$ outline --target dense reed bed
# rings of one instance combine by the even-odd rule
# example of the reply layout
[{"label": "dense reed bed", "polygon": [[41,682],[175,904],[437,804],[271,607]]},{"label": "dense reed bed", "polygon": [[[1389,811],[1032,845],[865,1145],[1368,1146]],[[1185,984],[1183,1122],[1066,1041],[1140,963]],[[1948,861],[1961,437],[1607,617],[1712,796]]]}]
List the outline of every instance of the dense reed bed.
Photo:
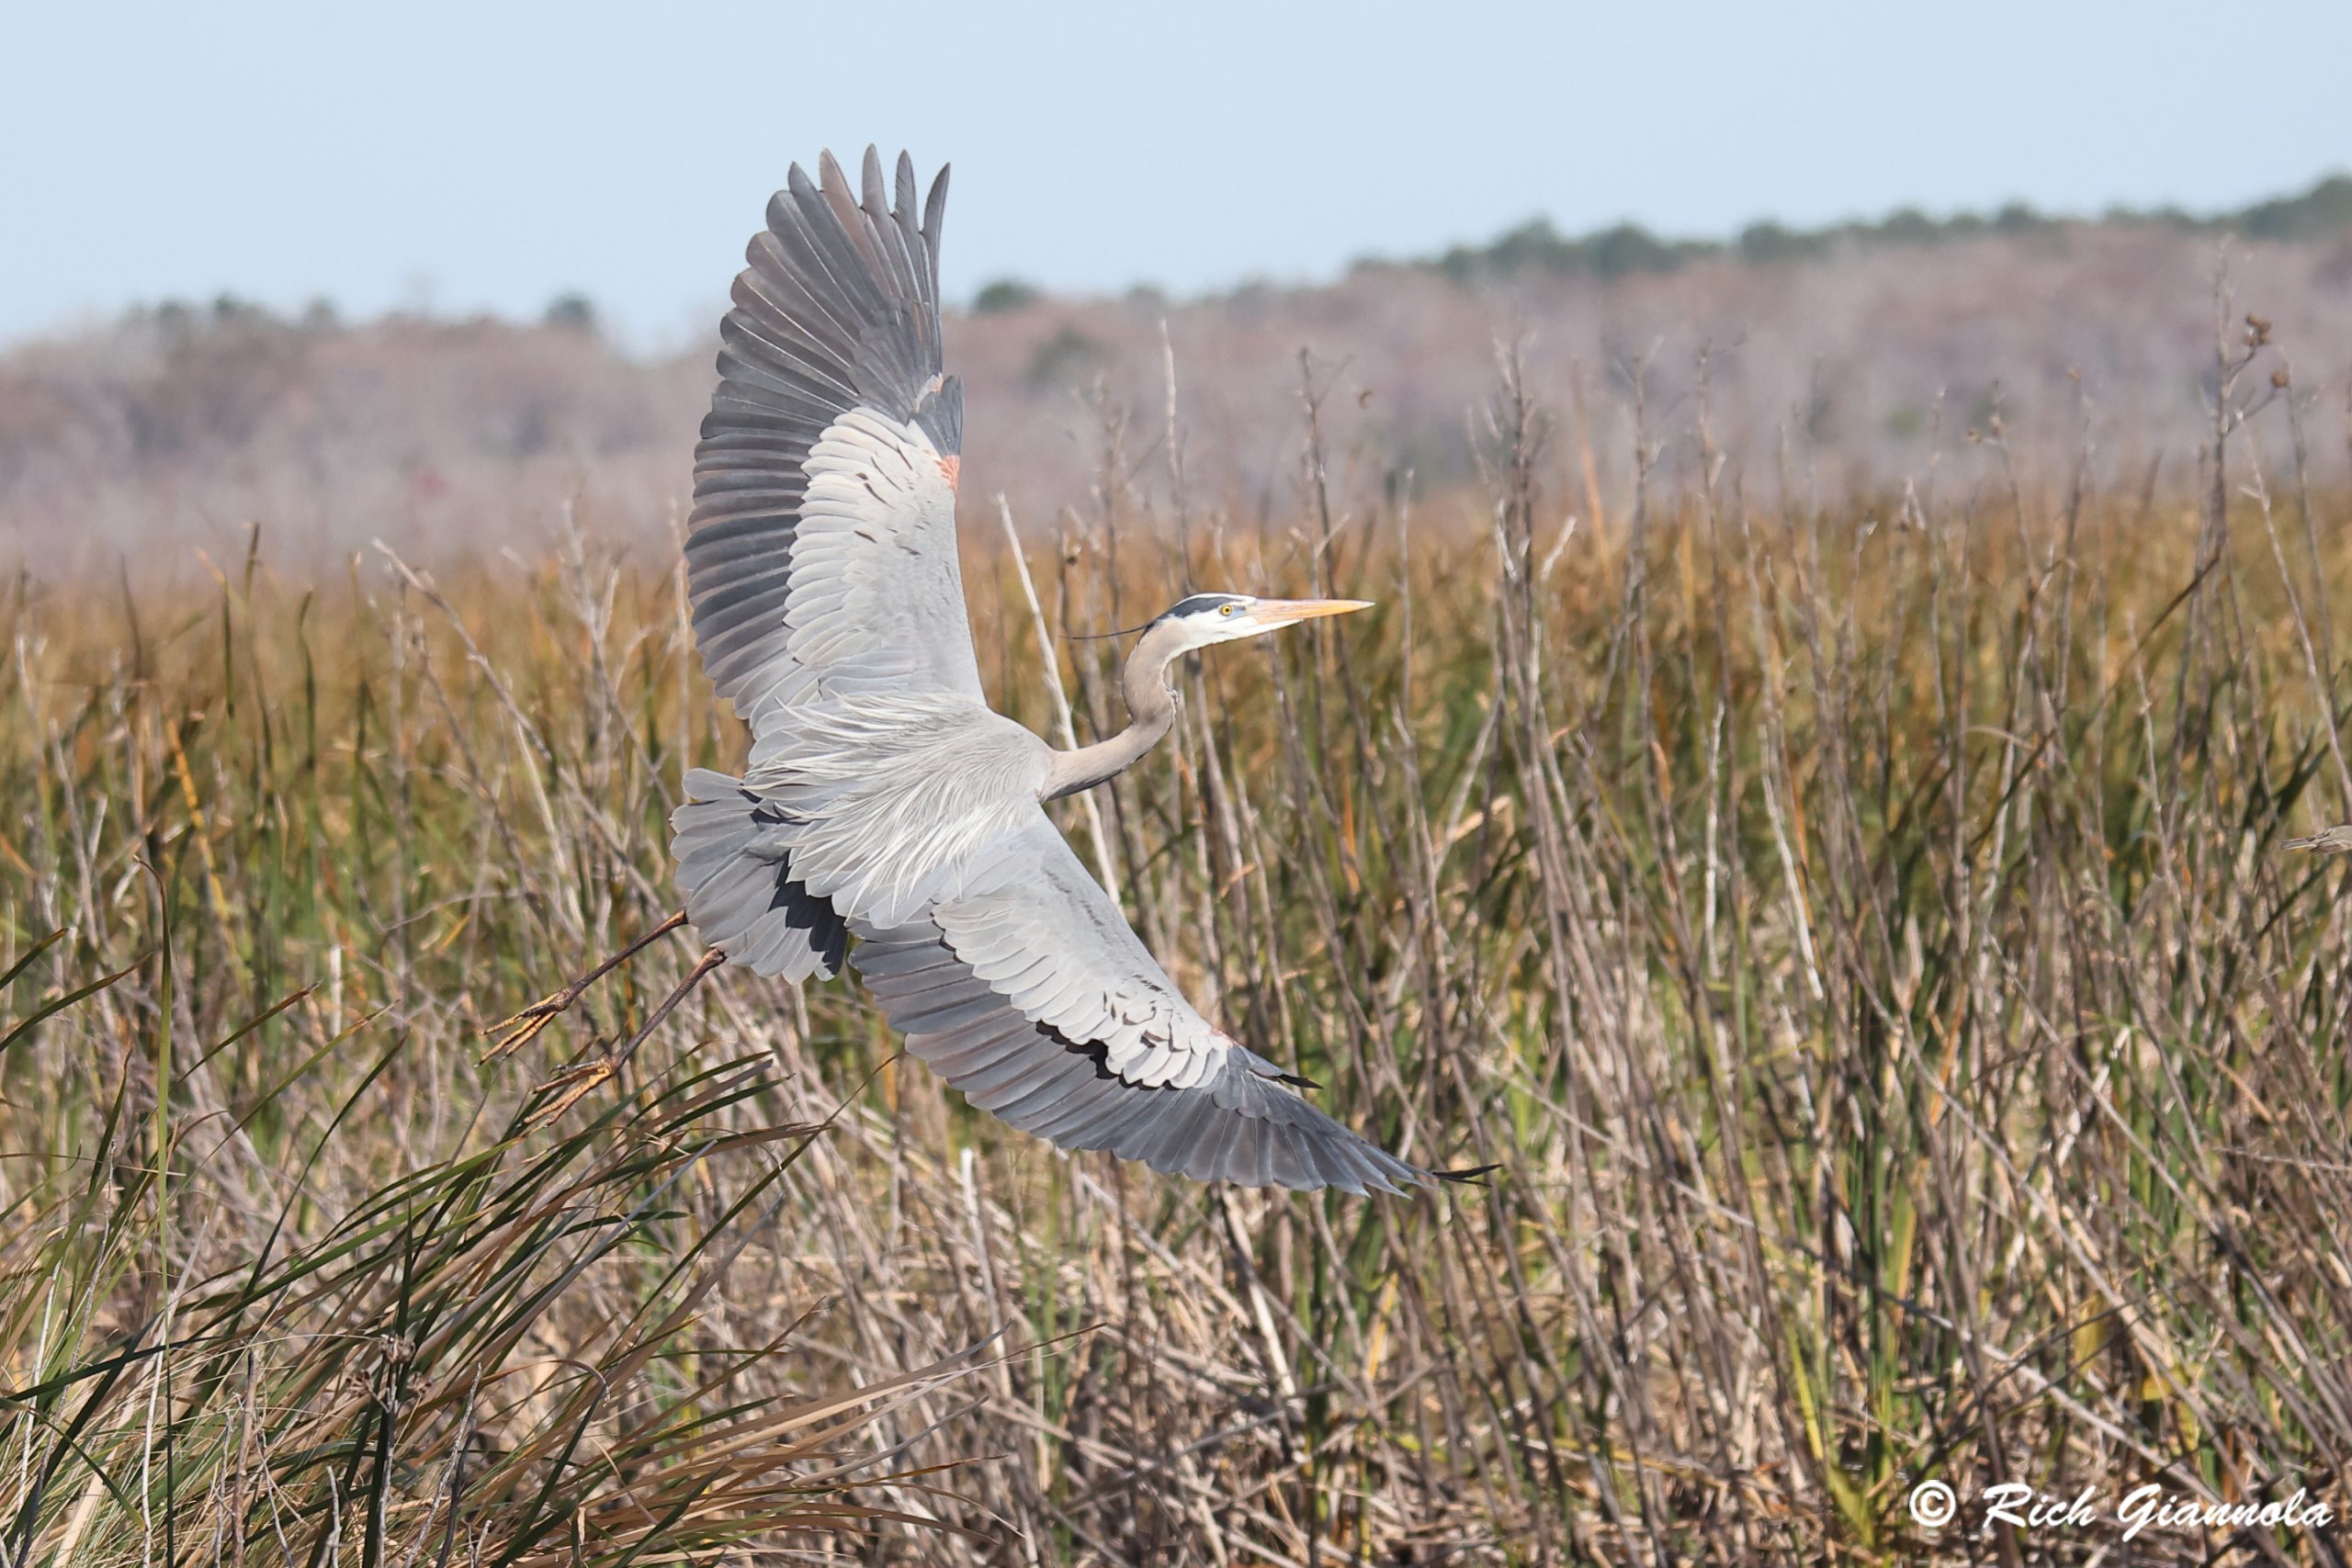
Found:
[{"label": "dense reed bed", "polygon": [[[0,1551],[7,1563],[622,1564],[686,1560],[1200,1564],[2094,1559],[2119,1533],[1920,1528],[1905,1501],[1920,1480],[2230,1499],[2351,1495],[2350,862],[2286,844],[2352,815],[2341,733],[2347,502],[2251,466],[2241,410],[2299,447],[2319,413],[2229,353],[2213,444],[2153,476],[2080,459],[2028,475],[1995,421],[1874,502],[1806,502],[1803,453],[1717,453],[1702,403],[1645,420],[1633,482],[1609,496],[1578,423],[1544,411],[1508,367],[1479,431],[1484,487],[1429,497],[1372,451],[1326,462],[1312,403],[1300,415],[1298,483],[1261,512],[1194,497],[1113,421],[1099,486],[1050,522],[971,508],[965,554],[983,667],[1008,712],[1053,734],[1049,647],[1081,737],[1116,724],[1115,644],[1065,639],[1138,621],[1193,584],[1376,598],[1380,613],[1199,660],[1174,744],[1065,823],[1196,1001],[1319,1084],[1326,1106],[1424,1164],[1501,1163],[1487,1187],[1383,1202],[1199,1188],[1010,1135],[907,1063],[851,982],[795,992],[722,968],[631,1051],[627,1043],[698,952],[662,942],[517,1053],[492,1055],[484,1028],[671,912],[663,827],[683,768],[741,759],[693,664],[678,579],[660,547],[566,535],[532,558],[359,555],[343,574],[277,570],[261,545],[186,592],[20,575],[0,605],[13,663],[0,737]],[[2214,1527],[2143,1533],[2132,1560],[2335,1562],[2332,1530]]]}]

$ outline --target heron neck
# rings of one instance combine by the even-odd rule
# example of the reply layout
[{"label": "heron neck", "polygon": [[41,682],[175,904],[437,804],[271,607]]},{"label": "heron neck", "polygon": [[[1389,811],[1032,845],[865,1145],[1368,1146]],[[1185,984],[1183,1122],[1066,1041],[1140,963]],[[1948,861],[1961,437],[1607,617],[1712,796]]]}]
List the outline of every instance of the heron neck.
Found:
[{"label": "heron neck", "polygon": [[1123,690],[1129,714],[1128,725],[1112,737],[1091,745],[1056,753],[1042,799],[1057,799],[1091,788],[1120,774],[1151,750],[1173,728],[1177,703],[1165,673],[1181,649],[1155,646],[1161,640],[1148,632],[1133,651],[1123,671]]}]

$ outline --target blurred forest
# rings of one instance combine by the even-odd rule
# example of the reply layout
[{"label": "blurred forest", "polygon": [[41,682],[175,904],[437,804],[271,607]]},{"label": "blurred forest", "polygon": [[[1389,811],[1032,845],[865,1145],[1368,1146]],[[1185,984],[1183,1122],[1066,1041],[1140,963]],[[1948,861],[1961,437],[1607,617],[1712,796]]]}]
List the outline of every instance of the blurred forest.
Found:
[{"label": "blurred forest", "polygon": [[[1211,298],[1050,298],[1010,278],[987,286],[948,326],[950,364],[967,380],[967,497],[985,508],[1002,491],[1024,518],[1049,516],[1081,497],[1142,482],[1190,487],[1193,501],[1235,518],[1263,517],[1290,495],[1303,351],[1313,356],[1334,458],[1444,491],[1472,477],[1466,413],[1487,394],[1498,344],[1518,344],[1532,388],[1590,421],[1597,496],[1614,512],[1631,493],[1637,422],[1656,434],[1691,425],[1702,383],[1716,445],[1746,455],[1750,490],[1792,486],[1822,499],[1877,494],[1923,474],[1934,454],[1996,418],[2047,443],[2012,436],[2019,462],[2063,473],[2085,439],[2111,474],[2188,480],[2212,407],[2218,278],[2225,265],[2235,305],[2272,323],[2305,390],[2339,386],[2352,367],[2352,178],[2332,177],[2301,195],[2200,220],[2168,211],[2059,220],[2020,208],[1937,221],[1913,211],[1808,233],[1759,223],[1729,243],[1665,242],[1629,225],[1571,239],[1539,221],[1421,262],[1363,261],[1339,280],[1310,288],[1243,287]],[[600,331],[594,301],[566,295],[534,323],[401,315],[346,321],[325,302],[290,318],[232,299],[144,308],[115,322],[0,351],[0,533],[41,552],[116,553],[168,540],[224,545],[264,518],[278,551],[343,553],[380,536],[406,546],[538,541],[567,509],[593,505],[600,532],[666,539],[684,495],[714,343],[653,357],[622,353]],[[2312,453],[2320,483],[2343,479],[2343,452]],[[188,551],[147,551],[143,561],[186,561]]]}]

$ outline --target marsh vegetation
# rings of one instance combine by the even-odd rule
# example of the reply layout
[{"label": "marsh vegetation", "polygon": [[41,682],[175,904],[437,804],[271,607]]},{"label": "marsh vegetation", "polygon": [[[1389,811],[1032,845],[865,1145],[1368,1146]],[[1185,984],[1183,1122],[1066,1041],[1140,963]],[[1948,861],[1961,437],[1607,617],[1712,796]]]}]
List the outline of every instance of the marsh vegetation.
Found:
[{"label": "marsh vegetation", "polygon": [[[2206,357],[2207,434],[2142,462],[2129,420],[2089,400],[2022,429],[1998,407],[1931,415],[1908,482],[1837,484],[1834,427],[1735,445],[1715,423],[1702,361],[1657,398],[1638,366],[1573,382],[1495,365],[1460,479],[1436,483],[1330,417],[1356,399],[1347,368],[1313,360],[1289,386],[1279,483],[1214,483],[1174,412],[1097,400],[1089,480],[1036,513],[967,496],[966,569],[984,672],[1007,712],[1048,731],[1042,660],[1057,660],[1083,736],[1116,726],[1115,644],[1069,638],[1134,623],[1195,585],[1377,599],[1380,612],[1197,661],[1175,742],[1065,824],[1193,998],[1262,1051],[1317,1080],[1324,1106],[1423,1164],[1501,1163],[1489,1186],[1400,1201],[1199,1188],[1011,1134],[910,1065],[852,983],[796,991],[723,968],[615,1069],[606,1061],[697,955],[684,938],[654,947],[518,1053],[492,1055],[483,1029],[672,911],[664,826],[684,767],[734,764],[742,741],[695,671],[673,549],[654,531],[604,528],[587,461],[572,526],[489,542],[368,547],[327,565],[267,518],[202,573],[25,565],[0,603],[11,660],[0,741],[0,1552],[8,1563],[606,1564],[763,1555],[883,1562],[1422,1563],[1957,1558],[2016,1545],[1918,1532],[1904,1500],[1920,1478],[2250,1497],[2341,1488],[2352,1441],[2350,861],[2286,846],[2352,814],[2343,730],[2351,553],[2341,392],[2300,389],[2263,329],[2232,313]],[[2144,1537],[2180,1561],[2333,1561],[2330,1536]],[[2086,1559],[2111,1542],[2095,1532],[2029,1545]]]}]

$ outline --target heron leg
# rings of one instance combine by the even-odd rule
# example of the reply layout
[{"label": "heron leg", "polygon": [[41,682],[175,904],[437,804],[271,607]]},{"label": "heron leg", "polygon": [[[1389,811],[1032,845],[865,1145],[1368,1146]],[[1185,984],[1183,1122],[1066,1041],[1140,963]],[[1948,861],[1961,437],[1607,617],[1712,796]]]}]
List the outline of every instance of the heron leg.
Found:
[{"label": "heron leg", "polygon": [[553,1097],[529,1114],[529,1125],[539,1126],[560,1116],[596,1087],[611,1079],[650,1034],[708,975],[726,961],[725,952],[713,946],[703,955],[665,999],[653,1010],[639,1031],[617,1049],[576,1065],[539,1086],[536,1093]]},{"label": "heron leg", "polygon": [[[536,1038],[560,1014],[571,1008],[592,985],[635,956],[661,938],[684,927],[688,921],[687,912],[682,908],[564,987],[485,1030],[493,1043],[484,1060],[494,1060],[511,1054]],[[675,998],[662,1010],[674,1005]]]}]

